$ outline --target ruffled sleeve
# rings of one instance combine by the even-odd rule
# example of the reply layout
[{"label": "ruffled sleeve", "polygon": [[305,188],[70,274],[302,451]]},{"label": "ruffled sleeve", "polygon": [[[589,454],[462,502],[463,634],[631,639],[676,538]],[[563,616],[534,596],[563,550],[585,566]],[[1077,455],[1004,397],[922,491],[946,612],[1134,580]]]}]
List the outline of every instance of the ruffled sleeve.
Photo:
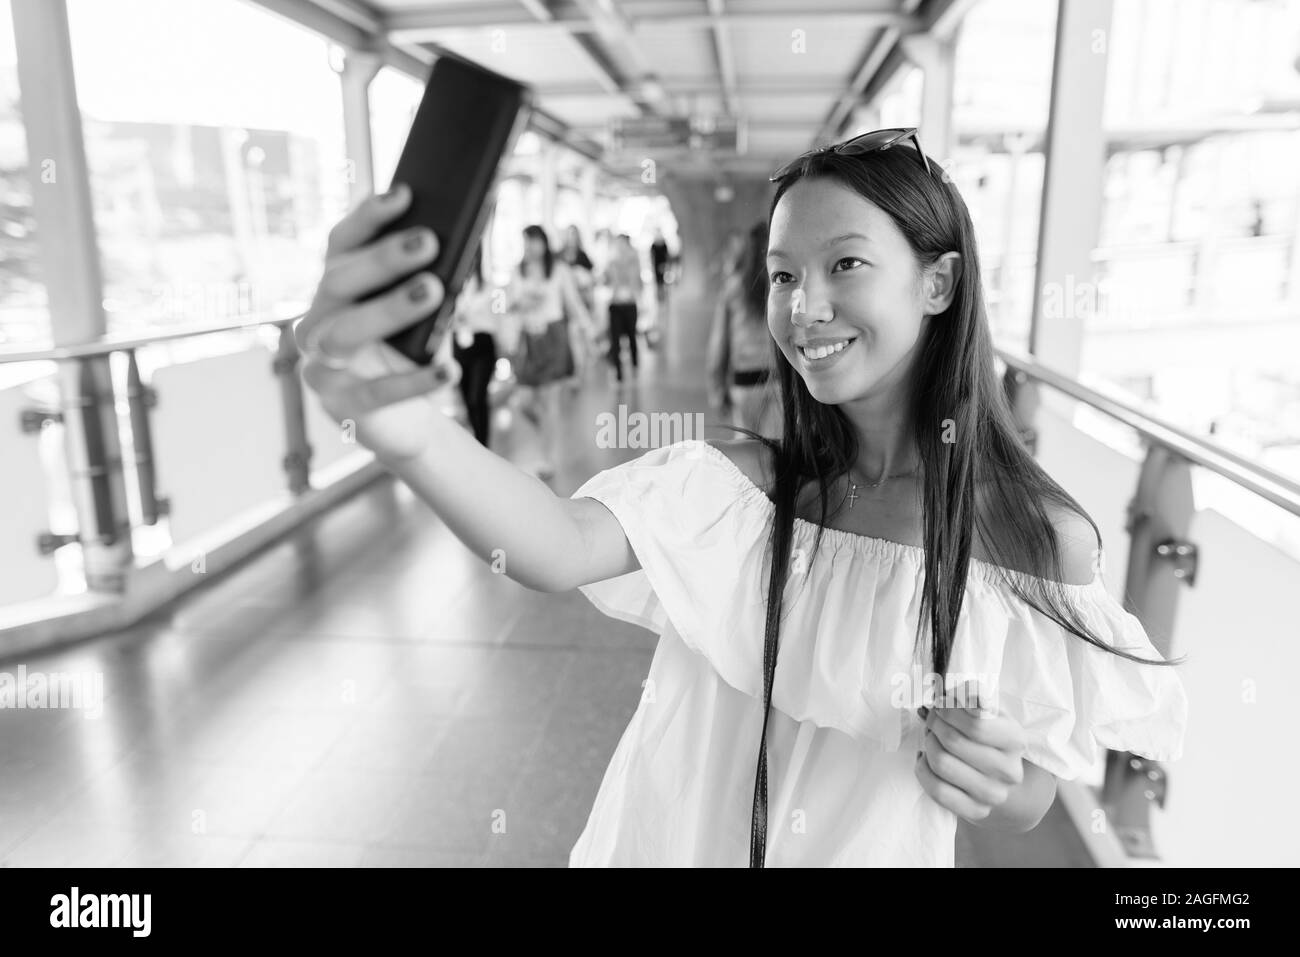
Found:
[{"label": "ruffled sleeve", "polygon": [[619,521],[642,568],[622,576],[581,586],[579,590],[604,614],[662,633],[668,621],[691,648],[703,652],[705,645],[725,640],[724,620],[748,565],[755,539],[763,533],[762,517],[744,506],[733,484],[720,481],[706,442],[689,440],[650,450],[638,458],[596,474],[575,491],[570,498],[589,497],[602,502]]},{"label": "ruffled sleeve", "polygon": [[[579,588],[602,613],[679,639],[690,650],[703,657],[723,682],[760,702],[763,696],[763,656],[766,610],[764,585],[770,570],[765,553],[773,507],[765,492],[753,484],[724,453],[703,441],[688,441],[656,450],[595,476],[572,494],[599,499],[617,517],[642,567],[636,572]],[[843,532],[828,532],[824,555],[804,571],[790,575],[784,594],[782,633],[772,707],[797,721],[837,729],[875,750],[898,750],[906,724],[919,725],[917,718],[890,704],[891,677],[905,669],[911,647],[906,627],[899,627],[916,580],[912,568],[875,549],[862,551],[859,566]],[[795,559],[802,562],[812,551],[808,525],[796,523]]]},{"label": "ruffled sleeve", "polygon": [[[594,476],[571,495],[600,500],[618,520],[641,564],[638,571],[579,588],[602,613],[663,634],[671,630],[690,649],[706,658],[723,682],[758,700],[762,700],[765,555],[773,504],[722,452],[702,441],[686,441],[652,451]],[[923,701],[928,659],[916,641],[923,577],[923,549],[827,528],[819,547],[811,523],[795,521],[796,559],[817,554],[817,561],[789,577],[784,597],[780,647],[772,706],[792,718],[848,733],[863,747],[891,751],[919,746],[924,727],[915,710]],[[973,560],[953,646],[949,671],[995,683],[998,705],[1027,731],[1029,760],[1059,777],[1071,780],[1092,769],[1102,746],[1165,761],[1181,757],[1188,706],[1176,666],[1139,664],[1098,648],[1069,633],[1014,595],[996,567]],[[1064,586],[1083,619],[1106,645],[1149,659],[1161,658],[1137,619],[1122,608],[1098,577],[1090,586]]]},{"label": "ruffled sleeve", "polygon": [[[1027,759],[1062,779],[1072,780],[1094,767],[1102,747],[1168,762],[1181,758],[1189,704],[1176,665],[1146,664],[1132,661],[1079,639],[1010,593],[1009,587],[994,581],[989,566],[972,579],[973,615],[964,614],[954,644],[951,672],[997,676],[996,697],[1000,709],[1018,721],[1028,734]],[[1110,594],[1100,576],[1087,586],[1066,586],[1067,593],[1092,632],[1108,646],[1151,660],[1163,660],[1139,621]]]}]

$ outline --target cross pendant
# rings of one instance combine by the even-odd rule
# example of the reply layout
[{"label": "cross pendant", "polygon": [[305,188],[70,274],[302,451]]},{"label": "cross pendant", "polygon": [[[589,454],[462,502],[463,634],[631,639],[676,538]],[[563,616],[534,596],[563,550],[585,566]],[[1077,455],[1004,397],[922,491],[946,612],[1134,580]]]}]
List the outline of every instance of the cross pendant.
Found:
[{"label": "cross pendant", "polygon": [[849,508],[851,509],[854,505],[857,496],[856,489],[856,485],[851,485],[851,489],[848,497],[849,501]]}]

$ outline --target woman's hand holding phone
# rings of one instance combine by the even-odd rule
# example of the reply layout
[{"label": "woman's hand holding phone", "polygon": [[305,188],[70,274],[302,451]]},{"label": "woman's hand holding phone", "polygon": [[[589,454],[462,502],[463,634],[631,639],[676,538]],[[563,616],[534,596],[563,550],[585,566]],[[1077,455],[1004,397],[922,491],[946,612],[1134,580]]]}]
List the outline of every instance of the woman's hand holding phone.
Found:
[{"label": "woman's hand holding phone", "polygon": [[410,190],[398,187],[391,196],[368,197],[331,230],[324,272],[311,307],[293,331],[305,358],[303,378],[335,420],[355,422],[355,437],[435,512],[470,550],[487,562],[509,555],[509,578],[537,591],[559,591],[624,574],[639,567],[619,523],[605,506],[591,499],[569,500],[480,443],[466,430],[445,415],[428,393],[438,384],[437,366],[421,366],[385,341],[388,336],[437,310],[445,294],[437,278],[423,271],[383,294],[374,294],[434,261],[439,254],[437,238],[426,228],[377,238],[379,231],[409,207]]},{"label": "woman's hand holding phone", "polygon": [[411,190],[400,183],[386,194],[368,197],[331,229],[323,274],[308,313],[295,325],[295,338],[304,357],[303,378],[335,421],[354,423],[356,441],[375,452],[379,459],[394,462],[418,456],[432,443],[438,422],[447,420],[428,393],[450,377],[447,368],[437,365],[421,367],[382,340],[436,310],[445,296],[440,280],[430,272],[420,271],[382,296],[361,300],[436,259],[439,239],[428,229],[417,228],[374,239],[382,226],[399,216],[411,202]]}]

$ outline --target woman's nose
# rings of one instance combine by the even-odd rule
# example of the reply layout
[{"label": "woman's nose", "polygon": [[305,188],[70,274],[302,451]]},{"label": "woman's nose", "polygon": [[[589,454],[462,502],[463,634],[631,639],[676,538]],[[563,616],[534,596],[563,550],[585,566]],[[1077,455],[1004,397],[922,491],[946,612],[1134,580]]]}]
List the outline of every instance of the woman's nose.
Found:
[{"label": "woman's nose", "polygon": [[791,321],[797,324],[804,324],[816,322],[827,321],[833,316],[833,310],[827,299],[823,296],[812,293],[804,286],[792,292]]}]

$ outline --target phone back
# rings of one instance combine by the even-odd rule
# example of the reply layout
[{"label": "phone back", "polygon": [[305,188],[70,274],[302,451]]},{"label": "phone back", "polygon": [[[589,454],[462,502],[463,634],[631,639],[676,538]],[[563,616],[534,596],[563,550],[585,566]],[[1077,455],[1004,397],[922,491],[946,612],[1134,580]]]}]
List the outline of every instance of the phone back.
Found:
[{"label": "phone back", "polygon": [[430,268],[445,288],[444,302],[434,313],[386,339],[390,345],[420,365],[428,365],[436,353],[458,293],[470,267],[490,210],[491,195],[502,159],[511,150],[531,111],[532,95],[528,87],[454,56],[442,55],[435,62],[392,180],[405,183],[413,190],[409,210],[383,230],[387,234],[421,224],[433,230],[439,239],[439,253]]}]

